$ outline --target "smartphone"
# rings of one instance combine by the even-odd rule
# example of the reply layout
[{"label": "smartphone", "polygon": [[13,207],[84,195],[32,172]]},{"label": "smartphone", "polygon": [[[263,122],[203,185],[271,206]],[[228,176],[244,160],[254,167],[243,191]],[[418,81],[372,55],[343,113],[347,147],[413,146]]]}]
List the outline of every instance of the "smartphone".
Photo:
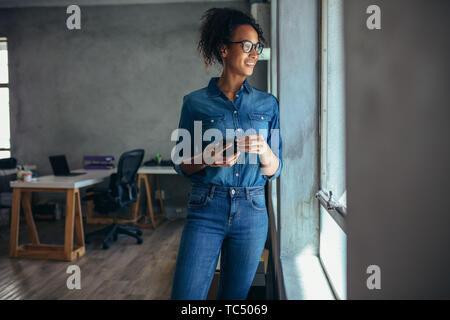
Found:
[{"label": "smartphone", "polygon": [[[236,154],[238,152],[237,147],[237,140],[235,139],[229,139],[223,138],[223,147],[225,148],[227,143],[233,143],[233,154]],[[225,157],[227,152],[227,150],[224,150],[223,153],[223,157]]]}]

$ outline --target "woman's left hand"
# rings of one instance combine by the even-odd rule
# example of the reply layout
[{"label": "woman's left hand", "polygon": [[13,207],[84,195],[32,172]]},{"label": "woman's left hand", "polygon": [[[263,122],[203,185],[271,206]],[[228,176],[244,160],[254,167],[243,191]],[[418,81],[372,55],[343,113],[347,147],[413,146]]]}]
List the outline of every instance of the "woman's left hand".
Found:
[{"label": "woman's left hand", "polygon": [[239,137],[236,138],[237,142],[237,149],[245,152],[252,153],[263,154],[268,151],[269,147],[266,141],[262,135],[258,134],[254,134],[254,135],[243,136]]},{"label": "woman's left hand", "polygon": [[260,155],[260,160],[262,173],[269,177],[273,175],[277,170],[280,163],[278,158],[272,151],[270,147],[262,135],[257,134],[255,135],[243,136],[237,138],[237,149],[241,151],[252,153],[256,153]]}]

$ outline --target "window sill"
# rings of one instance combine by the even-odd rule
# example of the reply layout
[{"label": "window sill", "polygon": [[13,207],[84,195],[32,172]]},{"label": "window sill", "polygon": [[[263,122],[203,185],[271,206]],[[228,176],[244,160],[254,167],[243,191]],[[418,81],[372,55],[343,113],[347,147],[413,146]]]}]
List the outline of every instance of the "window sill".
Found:
[{"label": "window sill", "polygon": [[300,256],[286,257],[280,257],[287,300],[336,300],[329,285],[325,274],[323,270],[318,257],[313,255],[298,255]]}]

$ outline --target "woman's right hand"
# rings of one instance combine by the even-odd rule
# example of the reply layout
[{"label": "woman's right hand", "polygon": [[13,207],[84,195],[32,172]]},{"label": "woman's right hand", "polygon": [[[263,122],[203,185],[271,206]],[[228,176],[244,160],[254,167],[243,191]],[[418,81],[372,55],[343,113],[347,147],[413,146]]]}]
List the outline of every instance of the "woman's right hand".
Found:
[{"label": "woman's right hand", "polygon": [[216,143],[212,143],[206,146],[203,152],[203,161],[207,166],[216,167],[230,167],[234,165],[237,161],[241,151],[237,151],[236,153],[229,155],[226,154],[226,150],[230,149],[233,145],[232,143],[227,143],[224,147],[221,141]]},{"label": "woman's right hand", "polygon": [[214,142],[205,147],[204,151],[195,156],[185,160],[180,164],[180,168],[185,174],[189,176],[204,169],[204,168],[208,166],[215,167],[230,167],[234,165],[237,161],[240,154],[240,150],[235,153],[236,154],[223,156],[224,151],[227,150],[234,145],[231,143],[227,143],[224,148],[222,142],[214,143]]}]

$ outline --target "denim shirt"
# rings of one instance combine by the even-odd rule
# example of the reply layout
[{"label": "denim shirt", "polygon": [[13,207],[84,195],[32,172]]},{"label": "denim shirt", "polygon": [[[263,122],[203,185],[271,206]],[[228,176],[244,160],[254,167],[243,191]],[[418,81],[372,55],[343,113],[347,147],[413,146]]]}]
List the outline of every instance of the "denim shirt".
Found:
[{"label": "denim shirt", "polygon": [[[206,167],[202,170],[191,175],[187,175],[183,172],[178,164],[174,164],[174,168],[178,174],[190,179],[192,183],[211,184],[229,187],[241,187],[264,186],[267,180],[274,180],[280,175],[282,168],[282,141],[279,132],[279,114],[278,101],[273,95],[252,87],[246,80],[236,94],[234,103],[227,97],[217,85],[218,77],[212,77],[208,86],[184,96],[180,119],[178,127],[189,131],[191,135],[191,156],[200,153],[194,151],[194,121],[201,121],[202,127],[202,137],[206,130],[212,128],[219,129],[224,138],[233,138],[226,135],[226,129],[243,130],[237,135],[262,134],[274,153],[279,159],[279,166],[276,172],[270,177],[263,174],[260,168],[260,154],[254,154],[251,162],[249,152],[241,151],[240,158],[245,156],[245,161],[238,159],[237,163],[231,167]],[[202,141],[202,149],[216,139],[206,142]],[[177,144],[184,139],[178,137]],[[252,132],[247,130],[252,128],[256,131]],[[183,151],[178,154],[183,158]]]}]

